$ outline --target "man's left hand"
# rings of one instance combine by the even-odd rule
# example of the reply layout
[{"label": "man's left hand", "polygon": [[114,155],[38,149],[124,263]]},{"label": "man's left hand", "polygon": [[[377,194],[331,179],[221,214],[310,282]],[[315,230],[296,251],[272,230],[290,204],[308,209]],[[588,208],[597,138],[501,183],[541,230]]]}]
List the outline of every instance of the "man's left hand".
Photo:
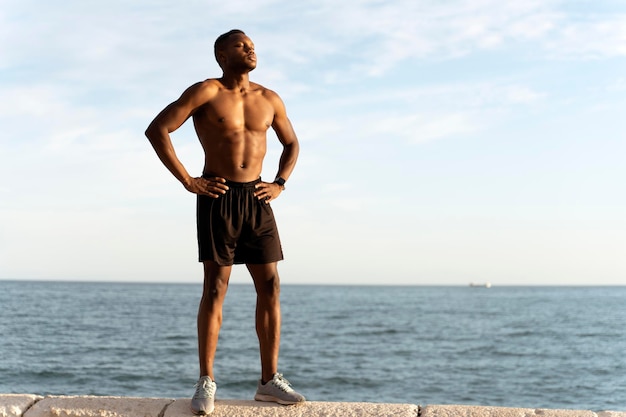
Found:
[{"label": "man's left hand", "polygon": [[256,190],[254,194],[258,199],[263,201],[267,204],[279,196],[283,189],[281,186],[276,183],[261,182],[255,186]]}]

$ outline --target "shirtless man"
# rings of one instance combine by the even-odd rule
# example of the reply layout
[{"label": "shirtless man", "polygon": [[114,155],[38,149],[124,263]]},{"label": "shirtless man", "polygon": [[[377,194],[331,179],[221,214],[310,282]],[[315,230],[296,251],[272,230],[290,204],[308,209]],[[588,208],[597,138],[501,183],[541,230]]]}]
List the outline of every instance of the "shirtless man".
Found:
[{"label": "shirtless man", "polygon": [[[146,130],[146,135],[161,161],[189,192],[197,194],[197,215],[199,256],[204,268],[204,287],[197,318],[200,376],[191,404],[194,414],[203,415],[213,412],[216,387],[213,372],[214,360],[222,318],[222,308],[233,264],[245,263],[254,283],[257,295],[256,328],[260,347],[261,369],[255,400],[292,404],[305,401],[277,371],[281,321],[279,296],[280,288],[277,261],[284,259],[270,202],[279,196],[295,166],[299,151],[299,144],[280,97],[274,92],[248,80],[249,74],[257,65],[253,42],[241,30],[233,30],[218,37],[215,43],[215,56],[223,72],[222,77],[197,83],[188,88],[179,98],[159,113]],[[190,116],[193,120],[195,129],[205,153],[204,171],[201,177],[191,177],[176,155],[169,134],[179,128]],[[275,181],[266,183],[260,179],[266,148],[266,133],[272,126],[283,148]]]}]

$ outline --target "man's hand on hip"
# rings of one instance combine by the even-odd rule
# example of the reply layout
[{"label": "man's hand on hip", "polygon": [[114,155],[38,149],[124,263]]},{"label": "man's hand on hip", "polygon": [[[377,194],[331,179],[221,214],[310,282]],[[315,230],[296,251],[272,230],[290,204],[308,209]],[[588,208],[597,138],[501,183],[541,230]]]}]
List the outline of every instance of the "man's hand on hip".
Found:
[{"label": "man's hand on hip", "polygon": [[227,192],[229,188],[226,184],[226,179],[219,177],[204,178],[202,177],[192,177],[188,182],[184,184],[185,188],[189,191],[196,194],[205,195],[215,198],[219,197]]},{"label": "man's hand on hip", "polygon": [[254,194],[258,199],[263,201],[267,204],[279,196],[283,189],[281,186],[275,183],[261,182],[255,186],[256,190]]}]

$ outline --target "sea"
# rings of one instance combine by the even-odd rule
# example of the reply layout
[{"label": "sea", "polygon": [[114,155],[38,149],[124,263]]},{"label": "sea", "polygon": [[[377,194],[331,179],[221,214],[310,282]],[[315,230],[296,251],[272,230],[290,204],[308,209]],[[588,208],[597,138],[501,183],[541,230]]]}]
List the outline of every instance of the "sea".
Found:
[{"label": "sea", "polygon": [[[367,286],[283,285],[281,293],[282,311],[282,336],[279,369],[295,388],[312,401],[332,401],[500,406],[507,407],[626,411],[626,287],[571,287]],[[0,393],[24,393],[44,395],[88,395],[180,398],[191,397],[198,374],[196,316],[202,288],[200,284],[174,284],[0,281]],[[226,301],[215,366],[218,399],[252,399],[260,373],[258,346],[254,323],[255,293],[252,284],[231,284]]]}]

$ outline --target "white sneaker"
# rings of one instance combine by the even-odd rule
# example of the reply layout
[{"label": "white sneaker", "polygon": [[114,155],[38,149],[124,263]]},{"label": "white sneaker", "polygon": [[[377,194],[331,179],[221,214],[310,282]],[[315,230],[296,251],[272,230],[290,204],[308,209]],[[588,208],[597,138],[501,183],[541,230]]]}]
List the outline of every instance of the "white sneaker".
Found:
[{"label": "white sneaker", "polygon": [[290,383],[282,376],[282,374],[274,374],[273,379],[264,384],[259,379],[256,393],[254,399],[258,401],[274,402],[285,405],[289,405],[299,403],[306,401],[305,397],[293,390]]},{"label": "white sneaker", "polygon": [[213,412],[214,408],[214,403],[216,388],[216,383],[208,376],[202,376],[195,385],[196,390],[191,401],[191,411],[196,415],[207,415]]}]

